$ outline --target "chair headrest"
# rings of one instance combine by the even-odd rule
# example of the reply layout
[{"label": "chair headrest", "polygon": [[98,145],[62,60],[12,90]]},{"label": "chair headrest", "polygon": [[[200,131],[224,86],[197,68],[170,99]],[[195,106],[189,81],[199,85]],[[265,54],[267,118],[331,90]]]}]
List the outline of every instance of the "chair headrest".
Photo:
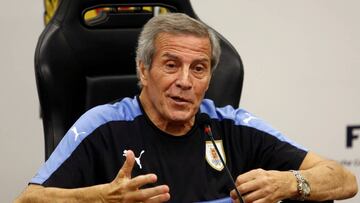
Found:
[{"label": "chair headrest", "polygon": [[[116,0],[72,0],[68,1],[66,0],[62,0],[52,20],[58,21],[60,23],[75,23],[73,22],[81,23],[84,15],[86,11],[99,7],[117,7],[136,6],[140,7],[147,6],[158,6],[166,8],[174,12],[179,12],[186,13],[193,18],[197,18],[197,17],[193,9],[189,0],[149,0],[145,2],[142,0],[120,0],[122,1]],[[117,17],[115,15],[111,17]]]}]

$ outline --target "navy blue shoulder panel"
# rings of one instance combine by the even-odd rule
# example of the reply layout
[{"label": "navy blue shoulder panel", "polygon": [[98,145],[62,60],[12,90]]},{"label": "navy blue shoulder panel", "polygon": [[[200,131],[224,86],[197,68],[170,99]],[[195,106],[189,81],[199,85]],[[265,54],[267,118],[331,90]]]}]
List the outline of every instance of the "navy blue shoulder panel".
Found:
[{"label": "navy blue shoulder panel", "polygon": [[106,123],[113,121],[132,121],[137,117],[142,114],[139,104],[136,97],[132,98],[126,98],[117,103],[101,105],[93,108],[88,111],[80,117],[65,135],[54,151],[49,158],[43,165],[35,176],[31,179],[30,183],[41,184],[48,179],[53,172],[67,159],[82,141],[84,139],[100,126]]},{"label": "navy blue shoulder panel", "polygon": [[235,125],[251,127],[275,137],[280,140],[288,143],[302,150],[307,151],[307,149],[284,136],[284,135],[264,121],[245,110],[240,108],[236,109],[229,105],[221,108],[216,108],[212,100],[204,99],[200,107],[200,112],[205,113],[209,115],[211,119],[213,119],[221,121],[225,119],[233,120]]}]

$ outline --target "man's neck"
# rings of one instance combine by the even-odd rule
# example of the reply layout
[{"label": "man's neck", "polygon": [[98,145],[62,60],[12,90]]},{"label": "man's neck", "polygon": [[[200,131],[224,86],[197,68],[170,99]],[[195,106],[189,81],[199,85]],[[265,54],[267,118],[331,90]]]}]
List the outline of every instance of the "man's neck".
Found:
[{"label": "man's neck", "polygon": [[175,136],[181,136],[187,134],[191,129],[195,122],[195,117],[190,120],[191,121],[183,122],[179,122],[171,121],[160,116],[155,112],[153,112],[155,108],[149,100],[141,94],[140,93],[139,99],[144,111],[152,123],[158,128],[168,134]]}]

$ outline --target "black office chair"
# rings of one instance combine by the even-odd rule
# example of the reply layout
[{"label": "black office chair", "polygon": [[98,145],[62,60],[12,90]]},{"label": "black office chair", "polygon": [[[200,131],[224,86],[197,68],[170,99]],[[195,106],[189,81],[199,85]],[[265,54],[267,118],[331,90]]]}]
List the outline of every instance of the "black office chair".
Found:
[{"label": "black office chair", "polygon": [[[35,56],[35,71],[45,138],[45,158],[47,159],[66,132],[77,119],[88,109],[96,105],[110,102],[118,98],[133,96],[139,93],[137,85],[135,57],[135,48],[137,44],[137,39],[143,25],[157,12],[183,12],[192,17],[197,18],[188,0],[66,0],[62,0],[55,14],[42,33],[37,44]],[[213,99],[218,106],[223,106],[229,104],[237,107],[239,103],[243,80],[243,68],[241,60],[234,48],[220,34],[222,53],[219,65],[212,78],[211,84],[205,97]],[[97,15],[90,17],[94,10],[99,11]]]}]

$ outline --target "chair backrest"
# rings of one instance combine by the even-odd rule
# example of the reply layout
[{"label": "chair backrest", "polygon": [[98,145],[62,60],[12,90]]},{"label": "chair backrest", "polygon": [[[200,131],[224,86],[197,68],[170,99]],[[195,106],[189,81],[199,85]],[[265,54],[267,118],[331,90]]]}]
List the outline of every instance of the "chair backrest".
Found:
[{"label": "chair backrest", "polygon": [[[118,98],[139,94],[137,84],[135,58],[135,48],[137,44],[137,38],[143,25],[152,17],[159,7],[168,11],[185,13],[194,18],[198,19],[191,6],[189,0],[66,0],[62,0],[55,14],[42,33],[38,42],[35,55],[35,72],[43,122],[45,141],[45,158],[47,159],[66,132],[77,119],[88,109],[96,105],[110,102]],[[205,97],[213,99],[218,106],[231,105],[238,106],[240,99],[243,80],[243,69],[241,60],[235,49],[220,35],[222,51],[219,65],[212,78],[211,84]],[[100,11],[97,17],[87,20],[89,12],[94,11]]]}]

